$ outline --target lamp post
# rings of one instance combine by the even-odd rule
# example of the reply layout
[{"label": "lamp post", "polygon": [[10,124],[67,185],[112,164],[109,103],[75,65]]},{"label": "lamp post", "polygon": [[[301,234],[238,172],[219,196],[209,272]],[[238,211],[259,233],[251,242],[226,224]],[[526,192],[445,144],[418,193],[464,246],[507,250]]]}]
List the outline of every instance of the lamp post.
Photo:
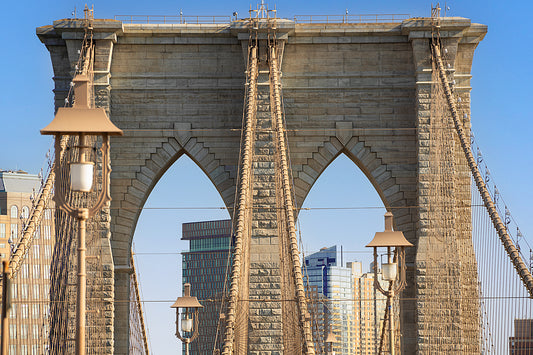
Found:
[{"label": "lamp post", "polygon": [[9,339],[9,313],[11,306],[11,281],[8,276],[10,272],[9,268],[9,264],[8,260],[2,260],[2,291],[1,314],[1,328],[0,355],[8,355]]},{"label": "lamp post", "polygon": [[[89,78],[83,74],[79,74],[73,79],[75,100],[73,107],[67,108],[59,108],[53,121],[41,131],[41,135],[55,135],[55,155],[54,170],[56,178],[54,200],[57,207],[78,220],[78,250],[77,258],[78,266],[76,322],[76,355],[85,355],[86,299],[86,244],[85,239],[86,221],[97,213],[110,199],[108,179],[111,171],[109,164],[109,136],[124,134],[109,119],[103,108],[90,108],[89,101]],[[91,193],[93,185],[94,166],[97,159],[95,154],[91,154],[91,150],[96,151],[96,146],[91,146],[87,136],[101,137],[102,143],[100,148],[102,157],[102,187],[93,205],[89,206],[86,193]],[[70,171],[65,175],[70,175],[70,189],[66,188],[62,180],[61,167],[61,157],[63,149],[71,150],[72,156],[77,156],[77,160],[70,163]],[[76,199],[79,203],[70,202],[67,198],[68,193],[76,193],[80,198]],[[64,136],[74,136],[78,139],[63,139]]]},{"label": "lamp post", "polygon": [[[176,331],[175,335],[183,342],[185,343],[186,349],[186,355],[189,355],[189,343],[195,340],[199,336],[198,317],[198,313],[199,309],[204,307],[198,302],[197,298],[190,295],[190,284],[186,283],[183,287],[183,291],[184,295],[182,297],[178,297],[174,304],[170,308],[176,308]],[[188,338],[180,333],[180,309],[183,309],[181,313],[181,331],[184,333],[188,332],[188,333],[192,332],[192,336]]]},{"label": "lamp post", "polygon": [[[405,266],[405,248],[414,246],[406,240],[402,232],[398,231],[393,231],[393,215],[390,211],[385,214],[385,231],[376,233],[372,241],[365,247],[372,247],[374,250],[374,261],[373,265],[374,271],[374,287],[388,298],[389,308],[389,325],[390,335],[389,339],[390,351],[390,355],[394,355],[394,321],[392,316],[393,306],[392,302],[394,295],[400,292],[404,289],[406,284]],[[382,264],[382,276],[384,280],[389,282],[389,290],[384,290],[378,279],[378,247],[387,247],[386,253],[387,262]]]}]

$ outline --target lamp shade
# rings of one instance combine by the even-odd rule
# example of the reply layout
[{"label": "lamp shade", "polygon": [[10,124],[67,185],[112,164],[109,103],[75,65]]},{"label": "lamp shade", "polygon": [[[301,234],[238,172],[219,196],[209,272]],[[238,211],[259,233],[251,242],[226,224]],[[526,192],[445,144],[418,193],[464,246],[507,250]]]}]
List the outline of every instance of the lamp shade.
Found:
[{"label": "lamp shade", "polygon": [[89,192],[92,190],[93,180],[94,163],[90,162],[86,162],[82,163],[70,163],[70,176],[71,188],[73,191],[84,192]]},{"label": "lamp shade", "polygon": [[382,276],[385,281],[393,281],[396,279],[397,275],[397,263],[383,263],[382,266]]},{"label": "lamp shade", "polygon": [[190,296],[190,285],[191,284],[187,283],[183,285],[184,295],[185,296],[179,297],[177,299],[171,307],[172,308],[203,308],[203,306],[199,303],[197,298],[195,297]]},{"label": "lamp shade", "polygon": [[330,331],[328,334],[325,342],[328,343],[335,343],[337,341],[336,338],[336,337],[333,332]]},{"label": "lamp shade", "polygon": [[181,330],[184,332],[191,332],[193,327],[193,319],[191,318],[186,318],[181,320]]},{"label": "lamp shade", "polygon": [[112,135],[123,135],[123,131],[114,125],[109,119],[104,109],[102,108],[82,108],[73,107],[69,108],[59,108],[53,121],[40,131],[42,135],[74,135],[82,133],[88,135],[101,135],[105,134]]},{"label": "lamp shade", "polygon": [[74,93],[75,99],[73,107],[67,108],[59,108],[54,118],[51,123],[41,130],[41,135],[74,135],[78,134],[95,135],[123,135],[123,131],[116,127],[109,119],[103,108],[90,108],[89,101],[89,78],[85,75],[79,74],[72,80],[75,84]]},{"label": "lamp shade", "polygon": [[366,247],[410,247],[414,246],[410,242],[406,240],[402,232],[392,230],[392,222],[393,216],[391,212],[387,212],[385,215],[385,231],[376,233],[373,239]]}]

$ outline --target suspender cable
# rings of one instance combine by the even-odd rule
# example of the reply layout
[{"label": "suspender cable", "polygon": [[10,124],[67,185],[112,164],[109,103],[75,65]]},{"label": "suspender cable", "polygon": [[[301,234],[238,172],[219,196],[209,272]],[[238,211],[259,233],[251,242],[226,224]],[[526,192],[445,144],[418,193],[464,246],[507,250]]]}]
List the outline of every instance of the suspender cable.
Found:
[{"label": "suspender cable", "polygon": [[272,88],[274,99],[275,123],[276,127],[275,129],[278,147],[279,147],[282,188],[284,205],[286,214],[289,234],[290,253],[292,265],[296,286],[296,290],[299,312],[300,324],[302,328],[305,344],[305,354],[315,354],[310,324],[310,318],[307,308],[307,304],[300,263],[298,245],[298,241],[296,233],[294,215],[294,205],[292,197],[287,156],[287,150],[283,124],[283,117],[281,107],[281,101],[279,77],[279,70],[276,55],[276,46],[269,48],[270,58],[270,71]]},{"label": "suspender cable", "polygon": [[520,255],[508,233],[505,225],[501,219],[480,172],[473,154],[472,154],[467,137],[464,131],[463,124],[460,120],[454,98],[450,89],[447,79],[441,55],[440,48],[434,41],[432,45],[434,61],[436,61],[440,79],[443,86],[448,103],[452,116],[453,122],[457,132],[464,153],[476,184],[492,222],[498,233],[498,235],[511,261],[528,291],[531,298],[533,298],[533,277]]},{"label": "suspender cable", "polygon": [[247,67],[248,77],[247,86],[246,109],[247,111],[244,130],[245,131],[242,155],[242,163],[239,173],[239,182],[238,191],[240,195],[238,198],[237,213],[235,227],[235,240],[233,256],[233,262],[231,274],[231,283],[229,295],[225,337],[222,354],[228,355],[233,354],[234,350],[236,315],[237,302],[239,295],[241,272],[242,265],[244,262],[244,253],[246,217],[247,208],[251,197],[250,190],[250,183],[252,167],[253,149],[253,123],[255,119],[256,109],[255,101],[256,97],[258,68],[257,67],[257,49],[255,46],[251,48],[248,69]]}]

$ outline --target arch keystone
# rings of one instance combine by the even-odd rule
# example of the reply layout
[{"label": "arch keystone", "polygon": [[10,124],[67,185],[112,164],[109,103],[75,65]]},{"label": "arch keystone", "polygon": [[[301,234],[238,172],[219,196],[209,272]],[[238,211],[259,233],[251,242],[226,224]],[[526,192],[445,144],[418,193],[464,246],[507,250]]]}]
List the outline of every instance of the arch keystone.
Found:
[{"label": "arch keystone", "polygon": [[175,130],[174,134],[176,139],[181,146],[184,147],[192,136],[191,127],[191,123],[187,122],[175,122],[174,125],[174,130]]},{"label": "arch keystone", "polygon": [[348,142],[349,142],[353,135],[353,123],[351,122],[339,121],[341,122],[336,122],[336,131],[335,133],[336,137],[343,146],[346,146]]}]

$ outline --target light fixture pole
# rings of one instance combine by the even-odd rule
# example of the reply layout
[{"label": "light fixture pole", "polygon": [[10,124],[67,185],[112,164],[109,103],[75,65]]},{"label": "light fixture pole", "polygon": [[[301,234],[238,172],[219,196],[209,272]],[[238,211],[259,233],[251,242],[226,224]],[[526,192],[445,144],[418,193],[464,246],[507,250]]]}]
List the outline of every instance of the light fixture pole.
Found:
[{"label": "light fixture pole", "polygon": [[0,355],[8,355],[9,339],[9,313],[11,306],[11,281],[8,276],[10,272],[9,268],[9,264],[8,260],[2,260],[2,287],[1,320],[1,334]]},{"label": "light fixture pole", "polygon": [[[204,307],[198,302],[197,298],[190,295],[191,284],[187,283],[183,285],[183,296],[178,298],[170,308],[176,308],[176,331],[175,335],[186,345],[186,355],[189,355],[189,343],[195,340],[199,334],[198,321],[199,323],[198,315],[199,309]],[[188,333],[192,332],[192,336],[188,338],[180,333],[180,309],[183,309],[181,313],[182,318],[181,321],[181,331],[184,333],[188,332]]]},{"label": "light fixture pole", "polygon": [[[393,215],[390,211],[385,214],[385,231],[376,233],[372,241],[365,247],[372,247],[374,250],[374,261],[373,265],[374,273],[374,287],[388,298],[389,310],[389,337],[390,355],[395,355],[394,339],[393,301],[394,296],[403,290],[406,285],[406,278],[405,271],[406,267],[405,260],[405,248],[414,246],[406,240],[402,232],[398,231],[393,231]],[[378,279],[378,247],[386,247],[387,262],[382,264],[382,279],[389,282],[389,290],[384,290]]]},{"label": "light fixture pole", "polygon": [[[77,288],[76,329],[76,355],[84,355],[86,351],[85,335],[86,321],[86,221],[96,214],[105,204],[111,200],[109,190],[109,177],[111,171],[109,161],[109,135],[123,135],[123,132],[109,120],[103,108],[90,108],[89,101],[89,78],[82,73],[73,78],[75,101],[72,108],[59,108],[54,119],[48,126],[41,130],[41,135],[55,135],[55,156],[54,169],[56,178],[54,200],[57,207],[78,220],[78,228],[77,269],[78,273]],[[92,149],[96,150],[96,145],[90,145],[89,136],[101,137],[102,143],[100,149],[102,157],[102,187],[93,205],[89,206],[87,193],[92,192],[93,183],[94,167],[97,160],[96,154],[91,154]],[[62,153],[64,149],[71,150],[73,156],[77,156],[77,161],[70,162],[70,170],[66,175],[70,175],[70,189],[66,187],[62,180],[61,167]],[[66,197],[72,193],[78,194],[80,204],[72,202]],[[62,139],[66,136],[76,136],[68,139]]]}]

